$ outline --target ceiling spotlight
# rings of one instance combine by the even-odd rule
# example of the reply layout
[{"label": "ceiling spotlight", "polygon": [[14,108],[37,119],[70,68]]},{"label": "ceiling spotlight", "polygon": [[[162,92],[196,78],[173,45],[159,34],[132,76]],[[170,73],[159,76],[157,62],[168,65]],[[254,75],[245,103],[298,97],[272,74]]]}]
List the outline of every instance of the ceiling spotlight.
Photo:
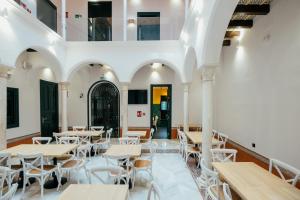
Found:
[{"label": "ceiling spotlight", "polygon": [[156,70],[160,68],[161,66],[162,68],[162,64],[160,63],[153,63],[152,66],[153,69]]}]

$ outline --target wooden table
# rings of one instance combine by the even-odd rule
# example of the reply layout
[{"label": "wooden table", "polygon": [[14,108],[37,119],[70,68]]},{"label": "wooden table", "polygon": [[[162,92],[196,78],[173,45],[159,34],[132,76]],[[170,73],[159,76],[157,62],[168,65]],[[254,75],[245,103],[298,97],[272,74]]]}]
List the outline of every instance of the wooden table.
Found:
[{"label": "wooden table", "polygon": [[59,200],[101,200],[99,199],[108,200],[127,200],[128,198],[128,185],[105,185],[101,184],[97,185],[80,185],[76,184],[76,185],[72,184],[60,195]]},{"label": "wooden table", "polygon": [[[189,139],[193,142],[193,144],[201,145],[202,143],[202,132],[185,132],[185,133]],[[217,145],[221,142],[220,141],[214,138],[212,138],[212,145]]]},{"label": "wooden table", "polygon": [[83,137],[89,137],[87,136],[94,137],[100,136],[106,131],[66,131],[64,132],[56,134],[59,136],[68,136],[66,137],[72,136],[70,137],[74,136]]},{"label": "wooden table", "polygon": [[109,156],[126,156],[139,157],[141,154],[142,145],[112,145],[104,154],[104,155]]},{"label": "wooden table", "polygon": [[147,131],[127,131],[127,133],[123,136],[127,137],[125,136],[130,137],[146,137]]},{"label": "wooden table", "polygon": [[219,172],[221,179],[228,183],[233,191],[237,193],[243,200],[300,200],[300,190],[287,183],[278,177],[270,173],[266,170],[259,166],[254,163],[248,162],[238,162],[220,163],[214,162],[213,167]]},{"label": "wooden table", "polygon": [[33,154],[40,153],[44,155],[42,156],[49,157],[58,157],[66,154],[75,149],[79,145],[73,144],[47,144],[43,145],[35,144],[22,144],[17,146],[16,146],[0,151],[2,153],[9,153],[14,157],[18,155],[19,154]]}]

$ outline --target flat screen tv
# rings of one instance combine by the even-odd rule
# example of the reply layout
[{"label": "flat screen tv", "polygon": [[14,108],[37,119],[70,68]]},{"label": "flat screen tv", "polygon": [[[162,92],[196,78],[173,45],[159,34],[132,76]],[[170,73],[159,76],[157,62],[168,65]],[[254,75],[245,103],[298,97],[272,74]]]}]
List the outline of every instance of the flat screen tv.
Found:
[{"label": "flat screen tv", "polygon": [[148,102],[148,97],[147,90],[129,90],[128,93],[128,104],[147,104]]}]

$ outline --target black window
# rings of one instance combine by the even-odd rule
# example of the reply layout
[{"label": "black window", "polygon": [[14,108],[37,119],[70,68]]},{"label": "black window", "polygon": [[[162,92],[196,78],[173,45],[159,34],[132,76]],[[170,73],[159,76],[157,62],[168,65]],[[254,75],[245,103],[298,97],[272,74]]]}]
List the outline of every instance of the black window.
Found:
[{"label": "black window", "polygon": [[101,1],[97,2],[88,2],[88,37],[89,41],[111,41],[112,39],[112,2],[110,1]]},{"label": "black window", "polygon": [[137,40],[160,40],[160,12],[138,12],[137,15]]},{"label": "black window", "polygon": [[57,9],[55,5],[49,0],[38,0],[37,3],[37,18],[45,24],[50,28],[56,32],[57,32]]},{"label": "black window", "polygon": [[19,127],[19,89],[17,88],[7,88],[7,128],[12,128]]}]

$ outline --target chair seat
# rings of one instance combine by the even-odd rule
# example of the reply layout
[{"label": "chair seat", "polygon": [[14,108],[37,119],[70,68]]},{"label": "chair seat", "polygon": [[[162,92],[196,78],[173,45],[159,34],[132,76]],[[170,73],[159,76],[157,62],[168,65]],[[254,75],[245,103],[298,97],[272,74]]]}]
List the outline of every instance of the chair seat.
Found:
[{"label": "chair seat", "polygon": [[134,164],[134,167],[137,168],[145,168],[151,165],[151,161],[149,160],[136,160]]},{"label": "chair seat", "polygon": [[225,200],[224,193],[223,194],[223,189],[222,185],[218,186],[215,186],[211,187],[211,190],[213,194],[217,197],[218,197],[219,200]]},{"label": "chair seat", "polygon": [[[43,168],[44,171],[51,171],[55,169],[57,167],[54,165],[44,165]],[[30,174],[39,174],[42,172],[40,170],[36,169],[32,169],[27,172]],[[42,168],[40,166],[37,168]]]},{"label": "chair seat", "polygon": [[72,155],[62,155],[64,156],[57,157],[57,161],[64,161],[68,160],[72,158]]},{"label": "chair seat", "polygon": [[81,160],[70,160],[68,161],[62,165],[62,168],[72,168],[76,166],[81,164],[83,161]]},{"label": "chair seat", "polygon": [[23,166],[21,165],[11,165],[11,169],[14,170],[19,170],[23,168]]}]

